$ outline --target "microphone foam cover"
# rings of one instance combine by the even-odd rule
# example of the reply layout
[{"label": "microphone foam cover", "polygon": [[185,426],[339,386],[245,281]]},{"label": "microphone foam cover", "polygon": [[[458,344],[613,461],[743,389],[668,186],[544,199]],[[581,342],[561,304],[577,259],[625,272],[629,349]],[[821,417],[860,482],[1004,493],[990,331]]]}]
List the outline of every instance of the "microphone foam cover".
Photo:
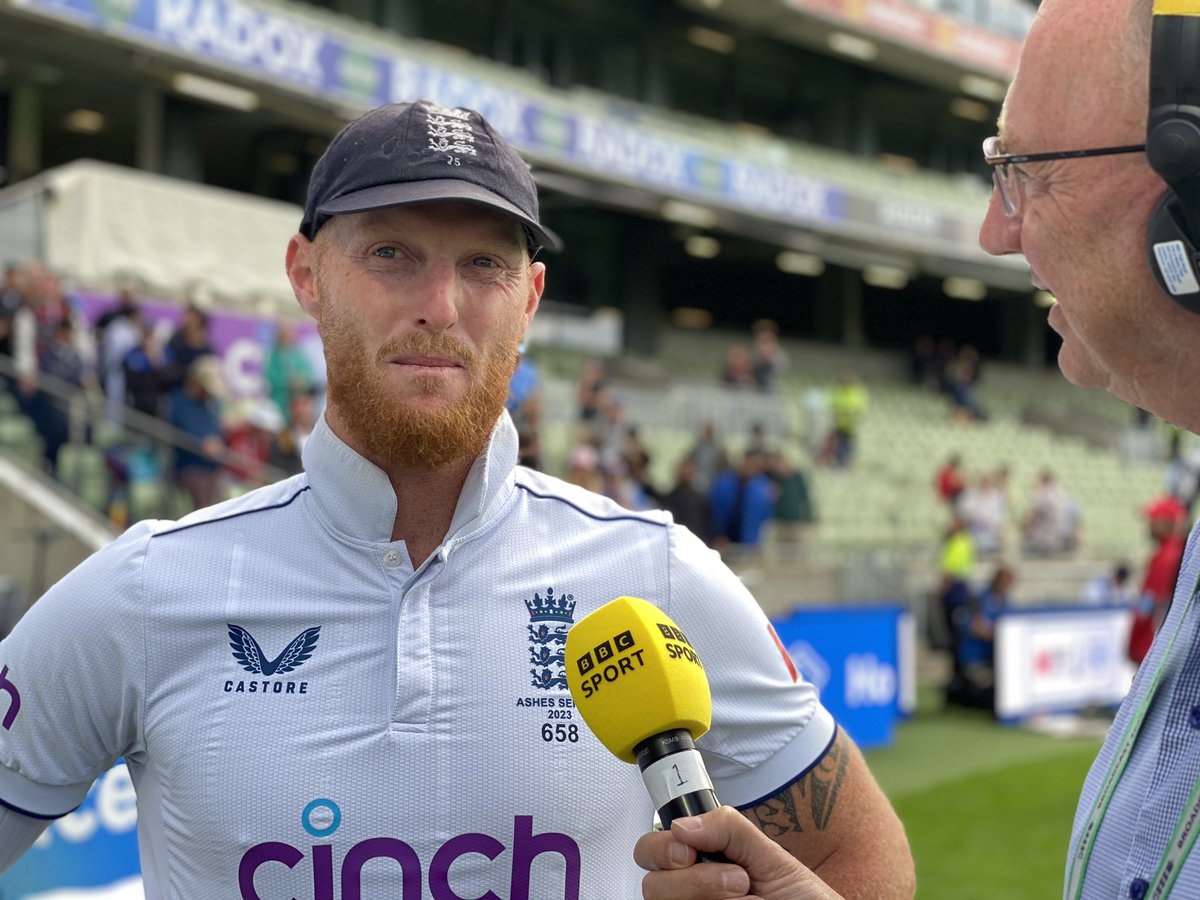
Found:
[{"label": "microphone foam cover", "polygon": [[568,687],[575,703],[587,725],[610,752],[628,763],[635,763],[634,747],[650,736],[682,728],[698,739],[711,725],[711,697],[707,677],[699,658],[684,634],[667,615],[643,598],[621,597],[606,603],[573,625],[568,633],[565,650]]}]

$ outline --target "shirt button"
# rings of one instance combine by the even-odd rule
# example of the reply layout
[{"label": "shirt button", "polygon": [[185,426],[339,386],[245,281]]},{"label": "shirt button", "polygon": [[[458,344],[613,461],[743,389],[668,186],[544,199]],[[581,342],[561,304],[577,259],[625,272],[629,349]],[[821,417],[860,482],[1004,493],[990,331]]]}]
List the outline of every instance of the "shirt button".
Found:
[{"label": "shirt button", "polygon": [[384,562],[387,567],[392,568],[399,566],[402,562],[402,557],[398,550],[393,548],[387,550],[384,555]]},{"label": "shirt button", "polygon": [[1147,880],[1141,878],[1137,878],[1130,883],[1129,896],[1132,900],[1143,900],[1147,892],[1149,884]]},{"label": "shirt button", "polygon": [[1200,729],[1200,704],[1191,707],[1189,714],[1189,724],[1194,729]]}]

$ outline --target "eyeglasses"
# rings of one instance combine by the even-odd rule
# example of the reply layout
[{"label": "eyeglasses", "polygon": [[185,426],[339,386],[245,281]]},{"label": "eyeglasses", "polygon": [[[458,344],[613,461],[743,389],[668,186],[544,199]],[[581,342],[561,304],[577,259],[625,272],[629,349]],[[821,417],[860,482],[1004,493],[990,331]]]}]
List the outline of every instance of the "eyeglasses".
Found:
[{"label": "eyeglasses", "polygon": [[999,136],[991,136],[982,143],[985,163],[992,168],[993,180],[1002,200],[1006,214],[1010,218],[1016,217],[1021,211],[1022,183],[1031,177],[1021,168],[1023,164],[1049,161],[1144,152],[1145,144],[1065,151],[1024,154],[1003,154]]}]

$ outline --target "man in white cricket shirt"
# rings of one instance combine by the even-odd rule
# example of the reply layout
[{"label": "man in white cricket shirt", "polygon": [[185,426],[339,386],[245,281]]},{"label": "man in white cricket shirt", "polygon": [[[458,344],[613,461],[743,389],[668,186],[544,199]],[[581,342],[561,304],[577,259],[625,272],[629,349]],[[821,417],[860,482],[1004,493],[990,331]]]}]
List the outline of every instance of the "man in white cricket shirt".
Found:
[{"label": "man in white cricket shirt", "polygon": [[587,491],[517,465],[517,436],[504,407],[507,385],[543,290],[546,268],[536,251],[559,241],[539,220],[534,179],[514,149],[476,112],[420,102],[379,107],[344,128],[315,167],[300,232],[288,244],[286,266],[299,302],[317,321],[328,364],[328,406],[303,452],[305,473],[172,522],[141,522],[49,590],[0,646],[0,867],[21,855],[48,821],[79,805],[93,779],[124,756],[137,788],[142,869],[148,898],[199,898],[609,900],[637,895],[641,876],[631,852],[654,813],[637,770],[612,758],[575,714],[564,677],[564,640],[571,623],[618,595],[635,594],[660,605],[702,651],[713,691],[713,729],[699,741],[719,796],[849,897],[911,897],[913,868],[903,829],[851,743],[794,670],[754,600],[711,550],[662,512],[633,513]]}]

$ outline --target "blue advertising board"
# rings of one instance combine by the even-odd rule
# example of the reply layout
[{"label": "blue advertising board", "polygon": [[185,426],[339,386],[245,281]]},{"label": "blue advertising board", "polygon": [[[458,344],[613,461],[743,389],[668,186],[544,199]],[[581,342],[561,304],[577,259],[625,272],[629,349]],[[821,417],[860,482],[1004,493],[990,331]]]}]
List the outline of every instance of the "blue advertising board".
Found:
[{"label": "blue advertising board", "polygon": [[611,110],[586,112],[568,95],[509,78],[499,80],[480,68],[458,69],[418,58],[384,42],[327,27],[327,22],[272,3],[253,0],[14,0],[16,8],[180,58],[226,69],[238,79],[249,79],[364,109],[385,103],[427,98],[443,105],[475,108],[520,149],[616,181],[806,225],[846,223],[851,215],[847,191],[784,161],[748,157],[745,152],[713,146],[655,124],[653,112],[625,116]]},{"label": "blue advertising board", "polygon": [[[142,896],[136,832],[136,800],[132,782],[122,761],[94,782],[84,803],[72,813],[52,822],[33,847],[0,877],[0,900],[65,899],[76,895],[69,889],[79,889],[78,897],[112,899]],[[95,889],[108,886],[110,890],[100,893]]]},{"label": "blue advertising board", "polygon": [[894,723],[911,709],[911,688],[913,676],[913,632],[911,614],[903,607],[891,605],[798,608],[785,618],[773,619],[772,624],[801,674],[819,688],[822,703],[861,748],[889,745],[894,738]]}]

